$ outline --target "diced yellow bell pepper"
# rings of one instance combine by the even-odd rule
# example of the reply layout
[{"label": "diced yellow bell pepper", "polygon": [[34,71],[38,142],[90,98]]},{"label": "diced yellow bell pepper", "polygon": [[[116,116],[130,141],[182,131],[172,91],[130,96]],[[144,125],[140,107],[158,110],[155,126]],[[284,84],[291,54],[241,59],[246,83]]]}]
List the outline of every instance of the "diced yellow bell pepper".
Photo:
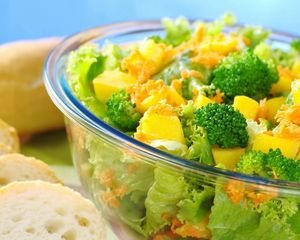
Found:
[{"label": "diced yellow bell pepper", "polygon": [[295,79],[292,83],[291,87],[291,91],[293,99],[293,101],[295,105],[299,105],[300,103],[300,79],[296,80]]},{"label": "diced yellow bell pepper", "polygon": [[232,170],[234,169],[236,164],[239,160],[241,156],[245,153],[245,149],[243,148],[233,148],[225,149],[217,147],[213,147],[212,150],[212,152],[216,166],[218,164],[223,164],[226,168],[227,169]]},{"label": "diced yellow bell pepper", "polygon": [[258,134],[255,139],[253,145],[253,150],[260,151],[265,152],[263,153],[268,153],[270,149],[275,149],[279,148],[284,156],[290,158],[295,158],[298,152],[300,146],[300,142],[298,141],[293,140],[279,137],[275,136],[271,136],[266,134]]},{"label": "diced yellow bell pepper", "polygon": [[111,95],[121,89],[123,89],[131,85],[136,83],[136,79],[132,76],[126,73],[116,70],[112,71],[105,71],[94,79],[93,81],[93,85],[96,97],[101,101],[105,102]]},{"label": "diced yellow bell pepper", "polygon": [[168,103],[174,106],[179,106],[185,103],[185,101],[183,97],[174,89],[173,88],[169,88],[168,90],[167,97]]},{"label": "diced yellow bell pepper", "polygon": [[292,68],[292,72],[295,76],[296,78],[300,78],[300,61],[296,61],[293,66]]},{"label": "diced yellow bell pepper", "polygon": [[277,112],[282,105],[285,101],[285,97],[281,97],[283,96],[279,97],[272,98],[266,101],[266,105],[267,109],[268,117],[269,120],[274,120],[274,118]]},{"label": "diced yellow bell pepper", "polygon": [[136,106],[138,111],[142,113],[146,112],[150,107],[155,105],[164,100],[169,104],[173,106],[179,106],[185,103],[185,101],[179,93],[177,93],[177,91],[171,88],[167,87],[160,91],[156,92],[142,101],[141,103],[137,103]]},{"label": "diced yellow bell pepper", "polygon": [[287,93],[290,92],[291,88],[291,84],[293,79],[287,76],[281,76],[278,81],[278,82],[272,85],[271,92],[273,94],[283,93]]},{"label": "diced yellow bell pepper", "polygon": [[237,96],[234,98],[233,107],[238,110],[243,114],[246,119],[250,119],[254,120],[256,118],[259,107],[259,103],[253,99],[246,96]]},{"label": "diced yellow bell pepper", "polygon": [[176,141],[180,143],[185,144],[185,140],[183,131],[182,126],[178,117],[177,116],[173,116],[161,115],[156,113],[152,114],[147,114],[146,112],[144,116],[141,120],[137,130],[137,133],[142,134],[146,136],[147,140],[151,141],[154,140],[169,140]]},{"label": "diced yellow bell pepper", "polygon": [[163,62],[164,58],[165,51],[164,50],[164,46],[161,44],[155,43],[154,40],[150,39],[149,39],[144,43],[143,43],[139,49],[140,52],[145,59],[151,60],[155,63],[157,67],[157,71],[161,69],[161,68],[165,63]]},{"label": "diced yellow bell pepper", "polygon": [[195,107],[197,108],[201,108],[201,107],[205,106],[210,103],[214,103],[214,101],[210,99],[203,95],[199,94],[196,98],[194,102]]},{"label": "diced yellow bell pepper", "polygon": [[146,112],[146,110],[152,106],[156,105],[158,103],[167,97],[165,91],[160,91],[158,92],[157,92],[143,100],[140,104],[136,104],[136,107],[138,111],[142,113]]}]

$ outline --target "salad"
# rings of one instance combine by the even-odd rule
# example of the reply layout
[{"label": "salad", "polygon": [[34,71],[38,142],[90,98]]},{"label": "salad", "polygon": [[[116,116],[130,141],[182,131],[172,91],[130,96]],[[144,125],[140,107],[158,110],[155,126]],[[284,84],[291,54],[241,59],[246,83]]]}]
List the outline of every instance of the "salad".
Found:
[{"label": "salad", "polygon": [[[73,93],[91,112],[112,126],[137,140],[189,161],[194,161],[243,174],[272,179],[300,182],[300,40],[294,40],[288,49],[277,48],[269,38],[270,31],[258,26],[234,27],[236,19],[229,13],[212,22],[195,21],[192,25],[184,18],[164,19],[165,35],[151,35],[137,43],[123,46],[108,42],[101,47],[89,44],[83,46],[70,54],[66,71],[68,82]],[[139,162],[129,155],[110,147],[91,135],[87,135],[84,144],[88,152],[92,178],[100,189],[99,198],[102,204],[119,217],[133,229],[145,237],[153,240],[188,239],[240,240],[253,239],[292,240],[300,239],[300,200],[293,197],[282,197],[276,189],[270,188],[266,193],[240,182],[232,180],[218,184],[200,183],[193,176],[167,168],[162,164],[151,165]]]}]

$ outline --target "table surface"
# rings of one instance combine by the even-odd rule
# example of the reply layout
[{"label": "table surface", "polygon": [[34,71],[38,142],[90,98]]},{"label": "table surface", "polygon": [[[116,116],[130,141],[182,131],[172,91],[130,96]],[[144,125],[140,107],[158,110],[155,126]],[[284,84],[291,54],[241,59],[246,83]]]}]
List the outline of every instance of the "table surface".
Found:
[{"label": "table surface", "polygon": [[220,15],[226,11],[230,11],[236,14],[240,22],[256,24],[261,24],[268,27],[300,35],[300,19],[299,15],[300,5],[300,0],[245,0],[241,1],[233,0],[139,0],[111,0],[107,1],[99,0],[46,0],[42,1],[36,0],[0,0],[0,43],[21,39],[28,39],[45,37],[50,36],[65,36],[84,29],[99,25],[122,21],[144,19],[158,19],[164,16],[174,17],[182,15],[191,18],[198,18],[213,19]]},{"label": "table surface", "polygon": [[[227,11],[233,12],[241,23],[261,24],[266,27],[295,34],[300,36],[300,17],[298,17],[300,6],[300,0],[245,0],[241,1],[233,0],[159,0],[111,0],[107,1],[95,0],[46,0],[42,1],[36,0],[0,0],[0,44],[21,39],[32,39],[53,36],[65,36],[94,26],[123,21],[147,19],[159,19],[166,16],[171,17],[184,16],[191,18],[213,19],[221,15]],[[40,138],[38,142],[34,142],[29,144],[23,149],[25,153],[42,157],[47,158],[48,151],[48,147],[41,147]],[[63,165],[55,168],[62,176],[66,176],[65,171],[70,170],[67,166],[70,159]],[[69,175],[68,179],[76,179],[75,171],[71,171]],[[108,237],[109,240],[116,239],[109,230]],[[62,142],[57,147],[58,149],[66,143]],[[66,138],[61,137],[62,141]],[[56,151],[61,154],[60,150]]]}]

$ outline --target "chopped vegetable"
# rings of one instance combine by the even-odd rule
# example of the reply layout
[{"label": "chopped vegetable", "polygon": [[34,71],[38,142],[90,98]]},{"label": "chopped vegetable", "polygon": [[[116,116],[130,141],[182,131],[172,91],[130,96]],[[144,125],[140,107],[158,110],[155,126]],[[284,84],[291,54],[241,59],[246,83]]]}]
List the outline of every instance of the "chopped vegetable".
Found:
[{"label": "chopped vegetable", "polygon": [[195,121],[197,125],[202,126],[206,130],[209,140],[211,144],[216,144],[222,148],[246,147],[248,140],[248,134],[246,128],[247,125],[246,120],[242,114],[238,111],[235,111],[233,107],[229,105],[214,103],[210,103],[203,107],[198,109],[195,113]]}]

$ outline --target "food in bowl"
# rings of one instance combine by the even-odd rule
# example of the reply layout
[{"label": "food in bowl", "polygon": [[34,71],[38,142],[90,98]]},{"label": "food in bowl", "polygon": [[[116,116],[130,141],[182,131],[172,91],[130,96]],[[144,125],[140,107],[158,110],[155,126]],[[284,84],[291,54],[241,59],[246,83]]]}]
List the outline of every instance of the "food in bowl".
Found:
[{"label": "food in bowl", "polygon": [[[111,126],[139,141],[164,151],[159,153],[163,157],[169,156],[170,161],[155,161],[150,153],[147,158],[143,155],[133,151],[131,143],[152,153],[157,152],[136,141],[120,143],[116,147],[106,132],[116,131],[111,128],[102,130],[102,135],[77,127],[70,121],[70,134],[73,139],[77,166],[84,183],[109,220],[120,219],[143,237],[151,239],[273,239],[300,239],[299,185],[300,175],[299,149],[300,145],[299,125],[300,103],[300,63],[299,40],[293,41],[290,48],[285,51],[273,44],[268,37],[270,32],[259,27],[248,27],[226,28],[234,23],[233,15],[227,15],[211,23],[196,22],[193,29],[184,18],[176,20],[164,20],[166,35],[152,35],[143,40],[122,46],[110,43],[103,46],[85,45],[70,53],[66,71],[68,84],[79,101],[95,115]],[[196,162],[199,166],[196,172],[193,167]]]}]

